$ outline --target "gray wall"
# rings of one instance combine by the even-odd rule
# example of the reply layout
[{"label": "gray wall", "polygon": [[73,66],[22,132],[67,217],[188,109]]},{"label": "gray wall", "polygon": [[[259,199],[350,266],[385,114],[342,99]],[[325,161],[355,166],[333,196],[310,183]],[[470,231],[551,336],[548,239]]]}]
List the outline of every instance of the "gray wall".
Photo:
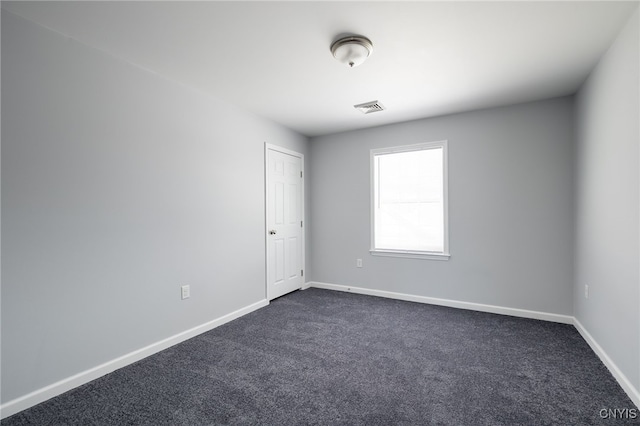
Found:
[{"label": "gray wall", "polygon": [[[639,16],[637,10],[577,95],[576,133],[577,137],[576,188],[576,277],[574,291],[574,306],[575,316],[615,363],[636,389],[640,393],[640,191],[640,127]],[[584,285],[589,285],[589,299],[584,298]]]},{"label": "gray wall", "polygon": [[[552,100],[421,120],[311,139],[312,177],[312,232],[311,257],[313,281],[387,291],[568,315],[572,315],[573,247],[573,99],[569,97]],[[450,261],[389,258],[370,255],[370,180],[369,151],[374,148],[442,140],[449,140],[449,161]],[[356,258],[363,258],[363,269],[356,268]]]},{"label": "gray wall", "polygon": [[[3,403],[112,359],[265,299],[264,169],[264,141],[307,154],[307,139],[275,124],[64,37],[3,11],[2,16],[2,397]],[[180,301],[179,285],[191,284],[191,299]]]}]

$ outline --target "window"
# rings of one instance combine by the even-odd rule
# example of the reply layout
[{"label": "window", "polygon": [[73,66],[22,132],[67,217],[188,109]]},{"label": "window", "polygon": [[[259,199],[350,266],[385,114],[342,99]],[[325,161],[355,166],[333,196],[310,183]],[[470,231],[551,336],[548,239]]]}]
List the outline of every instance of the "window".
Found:
[{"label": "window", "polygon": [[371,150],[372,191],[371,206],[372,221],[371,254],[378,255],[448,260],[447,177],[447,141],[436,142]]}]

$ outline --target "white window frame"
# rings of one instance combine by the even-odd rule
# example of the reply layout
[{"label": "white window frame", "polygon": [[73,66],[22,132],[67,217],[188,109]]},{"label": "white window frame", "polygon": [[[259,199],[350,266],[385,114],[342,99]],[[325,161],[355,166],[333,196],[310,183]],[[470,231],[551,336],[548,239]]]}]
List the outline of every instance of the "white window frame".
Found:
[{"label": "white window frame", "polygon": [[[450,259],[449,246],[448,187],[448,144],[447,140],[375,149],[370,150],[370,221],[370,254],[378,256],[383,256],[420,259],[437,260],[446,260]],[[443,219],[444,235],[443,248],[443,252],[382,249],[375,249],[375,158],[379,155],[422,150],[435,148],[442,148],[443,152]]]}]

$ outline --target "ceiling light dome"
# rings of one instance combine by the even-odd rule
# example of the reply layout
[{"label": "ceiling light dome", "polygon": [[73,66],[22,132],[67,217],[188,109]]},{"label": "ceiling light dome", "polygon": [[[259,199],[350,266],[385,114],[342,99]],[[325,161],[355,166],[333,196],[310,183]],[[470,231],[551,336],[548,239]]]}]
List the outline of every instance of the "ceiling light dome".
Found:
[{"label": "ceiling light dome", "polygon": [[368,38],[361,36],[348,36],[336,40],[331,46],[331,51],[334,57],[340,62],[350,67],[354,67],[359,65],[365,61],[371,54],[373,50],[373,44]]}]

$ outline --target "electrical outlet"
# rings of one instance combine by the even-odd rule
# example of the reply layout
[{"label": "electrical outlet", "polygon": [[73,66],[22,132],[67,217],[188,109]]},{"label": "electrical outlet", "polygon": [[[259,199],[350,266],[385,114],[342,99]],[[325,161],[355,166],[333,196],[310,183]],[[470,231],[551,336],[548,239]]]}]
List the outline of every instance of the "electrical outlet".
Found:
[{"label": "electrical outlet", "polygon": [[356,265],[358,268],[362,268],[362,259],[357,259],[356,264]]},{"label": "electrical outlet", "polygon": [[185,285],[181,286],[181,298],[182,300],[187,299],[190,297],[190,286],[188,285]]},{"label": "electrical outlet", "polygon": [[589,287],[590,286],[586,285],[584,287],[584,296],[587,300],[589,297]]}]

